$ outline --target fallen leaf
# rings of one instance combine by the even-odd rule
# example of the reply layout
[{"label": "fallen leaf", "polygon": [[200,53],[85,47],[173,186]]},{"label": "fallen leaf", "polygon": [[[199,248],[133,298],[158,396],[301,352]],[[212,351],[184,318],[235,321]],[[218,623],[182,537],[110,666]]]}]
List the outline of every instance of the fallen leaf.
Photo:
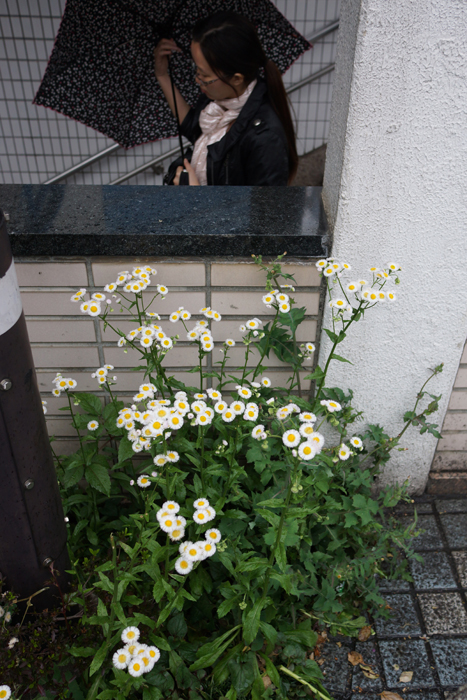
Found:
[{"label": "fallen leaf", "polygon": [[323,659],[318,659],[317,663],[319,664],[317,665],[321,665],[319,666],[323,665],[325,660]]},{"label": "fallen leaf", "polygon": [[368,665],[364,663],[363,664],[363,659],[362,661],[359,665],[363,672],[373,672],[373,669]]},{"label": "fallen leaf", "polygon": [[404,671],[401,675],[399,679],[399,682],[405,683],[407,682],[411,682],[413,677],[413,672],[411,671]]},{"label": "fallen leaf", "polygon": [[340,642],[338,642],[336,643],[339,648],[343,647],[342,646],[342,643]]},{"label": "fallen leaf", "polygon": [[366,678],[371,679],[378,679],[380,675],[371,670],[369,671],[363,670],[363,674]]},{"label": "fallen leaf", "polygon": [[383,700],[403,700],[399,694],[389,691],[383,691],[380,695],[382,699]]},{"label": "fallen leaf", "polygon": [[358,636],[359,641],[363,642],[365,641],[371,636],[372,630],[370,626],[365,626],[359,631]]},{"label": "fallen leaf", "polygon": [[266,689],[273,684],[272,683],[271,678],[267,675],[266,675],[262,677],[262,678],[265,690]]},{"label": "fallen leaf", "polygon": [[309,659],[312,660],[314,660],[315,656],[314,652],[311,652],[309,655]]},{"label": "fallen leaf", "polygon": [[393,667],[395,670],[399,670],[400,668],[398,664],[393,664]]},{"label": "fallen leaf", "polygon": [[355,651],[352,651],[348,653],[348,661],[354,666],[358,665],[359,664],[364,662],[363,658],[361,654]]}]

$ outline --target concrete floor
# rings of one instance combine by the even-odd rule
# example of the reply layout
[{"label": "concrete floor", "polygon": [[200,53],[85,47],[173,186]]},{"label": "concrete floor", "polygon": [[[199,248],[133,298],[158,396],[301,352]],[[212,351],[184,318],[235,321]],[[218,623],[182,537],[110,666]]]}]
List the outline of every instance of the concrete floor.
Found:
[{"label": "concrete floor", "polygon": [[[467,499],[437,499],[426,496],[415,500],[420,526],[425,532],[415,540],[414,548],[424,556],[424,565],[413,561],[410,565],[413,583],[402,581],[384,582],[384,596],[393,610],[391,619],[371,622],[376,634],[363,643],[345,637],[333,638],[321,646],[324,662],[321,667],[325,674],[327,689],[339,700],[379,700],[383,691],[393,691],[405,700],[467,700]],[[358,664],[355,668],[346,660],[350,650],[360,652],[365,663],[373,669],[377,678],[367,678]],[[398,516],[403,520],[411,520],[412,506],[399,511]],[[404,670],[414,672],[411,682],[399,681]]]}]

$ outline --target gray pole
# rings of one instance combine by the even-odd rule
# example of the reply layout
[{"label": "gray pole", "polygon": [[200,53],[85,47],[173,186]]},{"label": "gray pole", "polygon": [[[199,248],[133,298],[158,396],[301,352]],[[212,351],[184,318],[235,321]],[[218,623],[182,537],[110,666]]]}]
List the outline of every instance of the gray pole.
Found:
[{"label": "gray pole", "polygon": [[0,497],[0,570],[10,588],[22,598],[28,597],[48,585],[48,589],[30,600],[36,609],[56,607],[59,601],[59,592],[51,581],[50,565],[52,561],[62,593],[67,587],[67,576],[64,571],[70,567],[66,544],[67,534],[52,454],[49,442],[17,280],[4,216],[0,209],[0,472],[1,476]]}]

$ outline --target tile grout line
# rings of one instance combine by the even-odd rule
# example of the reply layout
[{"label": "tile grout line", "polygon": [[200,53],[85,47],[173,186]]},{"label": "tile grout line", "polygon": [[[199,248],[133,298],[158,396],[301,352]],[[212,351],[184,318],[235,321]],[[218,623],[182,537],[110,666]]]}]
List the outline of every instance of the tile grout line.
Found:
[{"label": "tile grout line", "polygon": [[[443,544],[443,548],[446,553],[456,584],[465,612],[467,613],[467,595],[460,579],[456,563],[452,554],[452,549],[445,532],[443,522],[435,501],[433,504],[433,509],[435,520],[440,531]],[[466,547],[462,548],[462,552]],[[445,514],[451,514],[450,512]],[[451,513],[454,515],[457,513]]]}]

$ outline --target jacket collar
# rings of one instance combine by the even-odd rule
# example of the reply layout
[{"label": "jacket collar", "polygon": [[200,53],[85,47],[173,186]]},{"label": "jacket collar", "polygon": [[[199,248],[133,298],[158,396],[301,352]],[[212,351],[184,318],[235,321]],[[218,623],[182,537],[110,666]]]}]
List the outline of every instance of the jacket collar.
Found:
[{"label": "jacket collar", "polygon": [[264,80],[258,79],[257,84],[233,125],[221,140],[208,146],[209,155],[214,162],[222,160],[228,152],[242,136],[250,121],[257,112],[267,93],[267,87]]}]

